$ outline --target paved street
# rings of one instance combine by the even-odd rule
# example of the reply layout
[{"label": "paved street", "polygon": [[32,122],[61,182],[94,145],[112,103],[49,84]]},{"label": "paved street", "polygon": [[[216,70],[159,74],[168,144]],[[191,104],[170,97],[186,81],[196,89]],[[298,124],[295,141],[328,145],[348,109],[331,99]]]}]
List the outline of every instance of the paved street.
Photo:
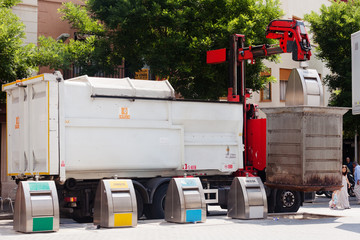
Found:
[{"label": "paved street", "polygon": [[107,229],[97,229],[91,224],[78,224],[69,219],[61,219],[60,231],[52,233],[38,233],[26,234],[15,232],[12,228],[12,220],[0,220],[0,239],[14,239],[18,240],[25,239],[27,240],[34,239],[38,240],[47,239],[55,240],[60,239],[67,239],[85,240],[100,239],[106,240],[113,239],[139,239],[143,240],[148,239],[205,239],[209,240],[214,239],[263,239],[289,240],[324,239],[360,239],[360,205],[356,205],[355,199],[351,197],[351,209],[347,210],[330,210],[328,207],[328,199],[319,195],[314,203],[305,203],[296,215],[271,215],[265,220],[242,220],[230,219],[226,217],[226,211],[220,209],[216,207],[211,207],[211,216],[208,216],[206,223],[190,224],[175,224],[166,222],[163,220],[139,220],[137,228]]}]

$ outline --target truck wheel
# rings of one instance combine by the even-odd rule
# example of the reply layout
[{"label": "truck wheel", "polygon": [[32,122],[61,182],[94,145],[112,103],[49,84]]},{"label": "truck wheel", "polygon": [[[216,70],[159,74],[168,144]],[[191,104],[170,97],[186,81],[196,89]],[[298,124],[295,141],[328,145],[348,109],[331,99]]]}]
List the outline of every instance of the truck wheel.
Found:
[{"label": "truck wheel", "polygon": [[153,198],[152,204],[148,205],[148,208],[146,212],[145,212],[148,219],[163,219],[164,217],[164,213],[165,201],[166,193],[168,188],[168,184],[163,184],[165,185],[160,186],[156,191]]},{"label": "truck wheel", "polygon": [[144,202],[140,193],[138,190],[135,190],[136,196],[137,205],[137,209],[138,219],[140,219],[142,217],[144,208]]},{"label": "truck wheel", "polygon": [[87,216],[83,215],[82,211],[79,209],[75,209],[73,213],[72,218],[73,220],[79,223],[88,223],[93,222],[93,217],[89,216]]},{"label": "truck wheel", "polygon": [[276,201],[275,212],[297,212],[301,204],[301,200],[300,193],[295,191],[286,190],[282,190],[280,188],[277,192]]}]

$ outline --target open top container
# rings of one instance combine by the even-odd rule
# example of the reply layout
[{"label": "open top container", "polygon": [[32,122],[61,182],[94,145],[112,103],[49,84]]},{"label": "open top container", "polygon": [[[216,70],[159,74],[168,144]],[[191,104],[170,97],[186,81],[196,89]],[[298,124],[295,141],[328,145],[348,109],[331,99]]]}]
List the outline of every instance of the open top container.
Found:
[{"label": "open top container", "polygon": [[272,187],[306,191],[335,190],[341,187],[342,144],[342,116],[349,110],[345,108],[299,106],[289,107],[265,108],[261,109],[267,114],[267,150],[266,185]]}]

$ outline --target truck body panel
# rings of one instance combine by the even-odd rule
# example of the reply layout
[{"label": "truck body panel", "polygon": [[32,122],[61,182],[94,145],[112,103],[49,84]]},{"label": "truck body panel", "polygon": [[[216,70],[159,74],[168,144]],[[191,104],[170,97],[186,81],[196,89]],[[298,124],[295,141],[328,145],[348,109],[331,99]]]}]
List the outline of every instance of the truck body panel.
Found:
[{"label": "truck body panel", "polygon": [[359,31],[352,34],[351,35],[351,52],[352,62],[351,60],[352,68],[352,115],[356,115],[360,114],[360,90],[359,92],[360,86],[360,70],[359,66],[360,58],[360,45],[359,47],[360,41],[360,31]]},{"label": "truck body panel", "polygon": [[62,181],[68,178],[85,179],[98,179],[115,175],[135,178],[163,176],[178,176],[188,172],[196,174],[223,174],[228,175],[243,167],[243,155],[242,130],[243,120],[242,105],[238,103],[181,101],[174,100],[174,91],[167,81],[162,82],[125,79],[103,79],[84,76],[60,82],[52,74],[46,74],[31,81],[22,80],[21,83],[8,85],[3,87],[8,97],[7,106],[9,110],[8,119],[8,175],[59,175]]},{"label": "truck body panel", "polygon": [[59,165],[57,164],[59,160],[58,137],[58,98],[57,83],[55,77],[51,74],[44,74],[39,76],[23,80],[19,82],[3,85],[3,89],[12,94],[7,94],[7,147],[8,175],[48,175],[57,174],[59,170]]}]

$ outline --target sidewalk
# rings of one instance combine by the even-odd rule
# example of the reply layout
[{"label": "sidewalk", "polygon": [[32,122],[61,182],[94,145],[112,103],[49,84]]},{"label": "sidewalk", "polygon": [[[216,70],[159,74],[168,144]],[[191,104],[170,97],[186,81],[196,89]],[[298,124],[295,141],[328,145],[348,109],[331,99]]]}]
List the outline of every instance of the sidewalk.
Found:
[{"label": "sidewalk", "polygon": [[0,220],[7,220],[11,219],[12,221],[13,217],[13,214],[12,213],[4,212],[0,212]]},{"label": "sidewalk", "polygon": [[177,239],[181,240],[188,239],[224,240],[237,239],[244,239],[249,240],[254,239],[269,240],[273,239],[280,240],[339,239],[347,238],[350,239],[356,239],[360,238],[360,205],[356,205],[355,199],[351,198],[351,209],[343,210],[331,210],[328,206],[329,199],[318,195],[314,203],[306,203],[300,209],[297,214],[281,214],[269,215],[268,219],[252,220],[245,220],[231,219],[226,216],[226,211],[210,206],[211,215],[207,219],[205,223],[189,224],[179,224],[169,223],[163,220],[140,220],[137,227],[133,228],[119,228],[105,229],[107,228],[96,229],[93,224],[82,224],[76,223],[70,219],[61,219],[60,228],[59,232],[47,233],[36,233],[26,234],[15,232],[12,225],[12,220],[0,220],[0,239],[29,240],[34,239],[38,240],[47,239],[51,240],[76,239],[94,240],[97,239],[139,239],[143,240],[150,239],[160,239],[168,240]]}]

